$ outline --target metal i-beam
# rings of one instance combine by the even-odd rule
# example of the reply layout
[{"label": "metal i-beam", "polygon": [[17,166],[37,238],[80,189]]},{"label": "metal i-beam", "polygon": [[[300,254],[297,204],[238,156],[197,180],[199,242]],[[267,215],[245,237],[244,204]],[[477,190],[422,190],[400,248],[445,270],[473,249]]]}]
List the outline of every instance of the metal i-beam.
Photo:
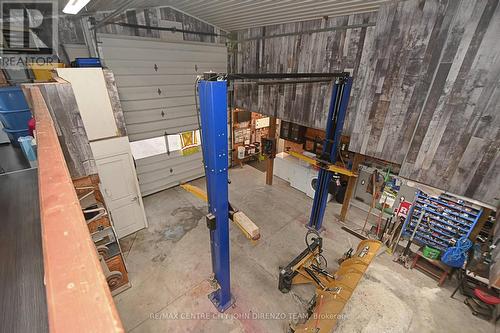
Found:
[{"label": "metal i-beam", "polygon": [[337,78],[333,85],[332,94],[327,122],[326,135],[320,160],[325,162],[323,167],[322,165],[318,175],[318,179],[317,186],[314,197],[313,206],[308,227],[320,230],[325,212],[328,194],[329,185],[333,177],[333,172],[329,170],[329,165],[335,164],[338,152],[338,148],[349,99],[352,82],[352,77],[346,75],[345,77]]},{"label": "metal i-beam", "polygon": [[212,267],[219,288],[208,296],[219,311],[223,312],[234,303],[230,290],[230,255],[228,205],[228,167],[227,108],[227,81],[210,81],[200,80],[197,87],[199,95],[201,125],[202,147],[207,189],[209,215],[207,215],[207,224],[210,230],[210,235]]}]

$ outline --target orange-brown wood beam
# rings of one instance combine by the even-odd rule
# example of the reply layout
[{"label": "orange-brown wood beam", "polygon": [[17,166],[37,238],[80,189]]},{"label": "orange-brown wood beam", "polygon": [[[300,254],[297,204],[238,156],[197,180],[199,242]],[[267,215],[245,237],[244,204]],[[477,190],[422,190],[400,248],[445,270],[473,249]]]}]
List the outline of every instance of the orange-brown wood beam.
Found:
[{"label": "orange-brown wood beam", "polygon": [[[274,158],[274,153],[272,156],[267,159],[266,178],[266,184],[268,185],[272,185],[273,179]],[[268,134],[268,138],[275,139],[276,137],[276,118],[271,116],[270,118],[270,122]]]},{"label": "orange-brown wood beam", "polygon": [[482,213],[478,221],[474,227],[469,237],[469,239],[473,241],[474,242],[484,226],[492,212],[492,209],[488,208],[484,208]]},{"label": "orange-brown wood beam", "polygon": [[[350,205],[350,201],[353,193],[356,181],[356,177],[350,176],[348,180],[348,183],[343,202],[340,215],[340,221],[345,222],[348,210]],[[354,155],[352,167],[352,172],[357,173],[358,168],[360,163],[363,161],[364,157],[363,155],[357,153]]]},{"label": "orange-brown wood beam", "polygon": [[38,166],[40,210],[41,217],[44,266],[49,325],[50,332],[124,332],[123,328],[99,261],[95,247],[92,241],[77,198],[50,115],[39,88],[32,86],[25,89],[31,95],[33,111],[36,121],[38,152]]}]

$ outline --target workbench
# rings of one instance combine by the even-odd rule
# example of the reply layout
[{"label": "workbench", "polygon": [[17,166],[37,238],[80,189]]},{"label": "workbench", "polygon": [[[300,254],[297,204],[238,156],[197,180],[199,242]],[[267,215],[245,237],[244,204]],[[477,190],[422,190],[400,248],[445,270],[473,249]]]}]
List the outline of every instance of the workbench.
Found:
[{"label": "workbench", "polygon": [[416,268],[426,273],[438,281],[438,286],[442,286],[445,281],[447,277],[451,276],[453,269],[452,267],[446,265],[439,260],[430,259],[424,256],[420,249],[415,255],[411,265],[410,269]]},{"label": "workbench", "polygon": [[0,244],[0,332],[19,333],[30,332],[48,332],[47,308],[44,281],[44,273],[39,206],[37,169],[28,169],[0,175],[0,203],[1,221]]}]

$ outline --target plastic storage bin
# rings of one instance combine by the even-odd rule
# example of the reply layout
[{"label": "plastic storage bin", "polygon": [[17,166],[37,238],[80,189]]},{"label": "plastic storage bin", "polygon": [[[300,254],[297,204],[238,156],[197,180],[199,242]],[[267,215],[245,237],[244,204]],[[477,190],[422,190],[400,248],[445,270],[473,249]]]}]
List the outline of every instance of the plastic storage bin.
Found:
[{"label": "plastic storage bin", "polygon": [[30,135],[29,130],[28,128],[19,130],[15,130],[4,128],[3,130],[6,132],[12,144],[13,145],[19,147],[20,145],[18,141],[19,138],[22,137],[28,136]]},{"label": "plastic storage bin", "polygon": [[5,128],[14,130],[27,129],[29,121],[32,117],[30,110],[26,108],[26,110],[2,111],[0,111],[0,120]]},{"label": "plastic storage bin", "polygon": [[64,63],[51,63],[47,64],[28,64],[31,69],[34,75],[36,80],[41,81],[51,81],[52,79],[52,73],[55,68],[61,68],[65,67]]},{"label": "plastic storage bin", "polygon": [[17,130],[26,129],[28,126],[28,122],[31,118],[31,113],[23,93],[20,87],[9,87],[5,88],[0,88],[0,120],[6,129]]},{"label": "plastic storage bin", "polygon": [[37,156],[32,144],[33,138],[32,136],[24,136],[19,138],[18,137],[18,141],[24,154],[24,155],[29,162],[31,167],[36,167],[37,165]]},{"label": "plastic storage bin", "polygon": [[423,250],[423,253],[424,257],[431,259],[438,259],[441,253],[441,251],[437,249],[435,249],[426,245]]},{"label": "plastic storage bin", "polygon": [[18,110],[29,109],[27,102],[21,88],[16,86],[11,87],[6,87],[0,88],[0,111],[7,111]]},{"label": "plastic storage bin", "polygon": [[72,62],[72,67],[88,68],[89,67],[102,67],[101,60],[100,62],[100,58],[75,58],[74,62]]}]

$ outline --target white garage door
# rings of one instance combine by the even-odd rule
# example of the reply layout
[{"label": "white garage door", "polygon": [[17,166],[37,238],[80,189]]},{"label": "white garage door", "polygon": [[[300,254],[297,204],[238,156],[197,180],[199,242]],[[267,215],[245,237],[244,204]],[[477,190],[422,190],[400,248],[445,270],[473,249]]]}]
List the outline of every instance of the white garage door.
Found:
[{"label": "white garage door", "polygon": [[[147,38],[99,34],[98,39],[101,43],[101,57],[114,74],[124,114],[128,135],[134,149],[144,141],[146,149],[151,146],[151,142],[165,142],[166,137],[170,138],[183,132],[196,130],[198,126],[194,95],[194,85],[196,76],[208,71],[227,72],[227,48],[223,45],[217,44],[186,42],[170,42]],[[142,196],[148,195],[199,177],[203,175],[201,152],[185,156],[179,151],[172,151],[170,147],[160,149],[152,149],[142,157],[136,159],[137,170]]]}]

